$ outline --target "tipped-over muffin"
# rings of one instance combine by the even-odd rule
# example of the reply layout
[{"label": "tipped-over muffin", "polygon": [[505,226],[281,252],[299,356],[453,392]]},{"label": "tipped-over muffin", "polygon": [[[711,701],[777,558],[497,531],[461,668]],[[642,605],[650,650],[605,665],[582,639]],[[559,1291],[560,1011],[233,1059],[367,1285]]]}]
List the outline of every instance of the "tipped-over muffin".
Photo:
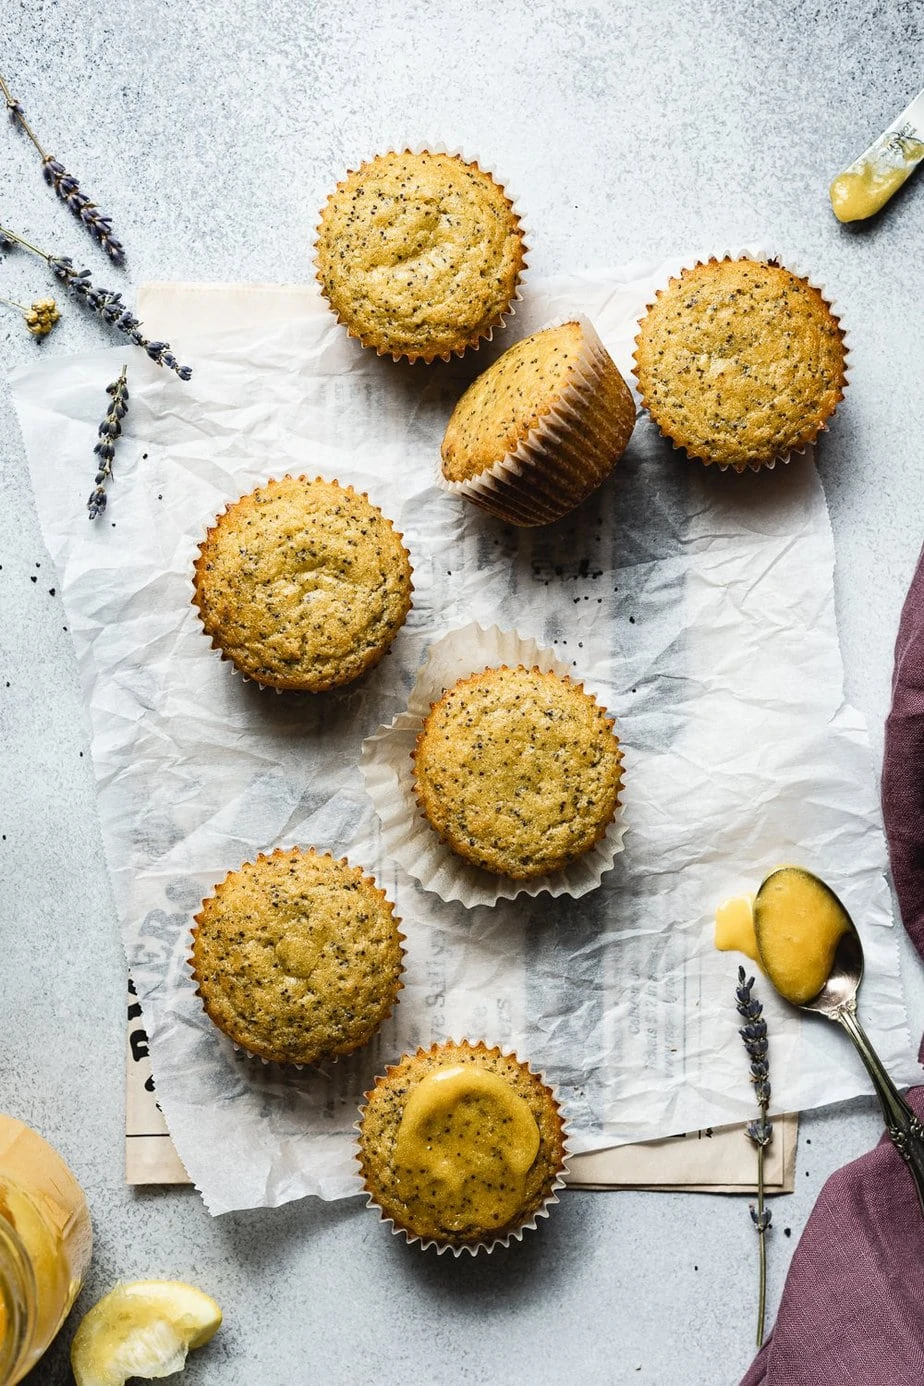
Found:
[{"label": "tipped-over muffin", "polygon": [[263,855],[230,873],[204,902],[195,918],[191,964],[204,1009],[214,1024],[238,1046],[265,1060],[306,1065],[349,1053],[366,1043],[390,1014],[402,984],[402,938],[392,904],[371,878],[343,859],[294,848]]},{"label": "tipped-over muffin", "polygon": [[410,1240],[473,1252],[520,1234],[545,1212],[562,1181],[565,1159],[563,1124],[553,1091],[526,1064],[496,1048],[449,1041],[404,1057],[377,1080],[362,1112],[358,1156],[369,1200]]},{"label": "tipped-over muffin", "polygon": [[381,154],[350,172],[331,194],[321,214],[316,247],[317,280],[337,317],[363,345],[394,357],[430,361],[462,353],[501,326],[513,300],[525,262],[522,230],[511,200],[488,172],[454,154],[404,151]]},{"label": "tipped-over muffin", "polygon": [[318,692],[338,687],[353,681],[380,660],[404,622],[411,603],[411,570],[408,554],[391,521],[363,495],[335,481],[286,476],[266,483],[228,507],[215,521],[202,542],[195,568],[193,599],[212,644],[246,677],[274,688]]},{"label": "tipped-over muffin", "polygon": [[588,320],[576,319],[536,333],[511,347],[468,387],[453,411],[442,444],[442,475],[449,489],[469,499],[496,516],[520,526],[550,523],[578,505],[606,479],[628,442],[636,419],[632,395]]},{"label": "tipped-over muffin", "polygon": [[474,865],[519,880],[554,872],[585,853],[603,837],[616,812],[621,784],[622,753],[610,718],[583,686],[555,673],[502,666],[460,680],[431,707],[413,753],[417,799],[430,825],[457,854]]},{"label": "tipped-over muffin", "polygon": [[687,268],[658,293],[641,322],[634,359],[642,401],[663,434],[695,459],[740,470],[770,465],[815,440],[843,396],[846,381],[844,333],[818,288],[773,261],[725,258]]}]

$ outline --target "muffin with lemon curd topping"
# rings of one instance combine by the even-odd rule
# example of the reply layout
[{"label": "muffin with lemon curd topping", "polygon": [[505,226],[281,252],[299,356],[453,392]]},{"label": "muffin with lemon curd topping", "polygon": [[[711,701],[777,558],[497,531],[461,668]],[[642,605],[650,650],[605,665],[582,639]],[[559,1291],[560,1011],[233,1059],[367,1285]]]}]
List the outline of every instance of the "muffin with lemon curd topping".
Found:
[{"label": "muffin with lemon curd topping", "polygon": [[191,966],[206,1014],[234,1043],[251,1054],[278,1063],[310,1064],[350,1053],[367,1042],[391,1012],[402,984],[403,939],[392,903],[370,877],[344,859],[297,848],[265,854],[229,873],[202,905],[194,921]]},{"label": "muffin with lemon curd topping", "polygon": [[450,1041],[405,1056],[377,1080],[361,1113],[358,1159],[369,1201],[409,1239],[455,1251],[488,1249],[534,1226],[536,1217],[545,1214],[563,1180],[566,1153],[562,1119],[554,1092],[525,1063],[486,1044]]},{"label": "muffin with lemon curd topping", "polygon": [[316,243],[317,277],[328,303],[351,335],[381,355],[427,361],[462,353],[501,326],[514,298],[525,263],[523,232],[513,203],[490,173],[454,154],[403,150],[381,154],[348,173],[330,196],[321,214]]},{"label": "muffin with lemon curd topping", "polygon": [[606,479],[630,439],[636,415],[632,394],[587,319],[576,319],[541,330],[511,347],[469,386],[452,413],[441,447],[443,486],[504,520],[519,525],[540,525],[556,520],[579,504]]},{"label": "muffin with lemon curd topping", "polygon": [[845,335],[819,288],[775,262],[746,258],[713,259],[684,270],[658,293],[641,322],[636,343],[636,372],[642,401],[662,433],[691,457],[740,471],[768,466],[811,443],[826,426],[847,385]]},{"label": "muffin with lemon curd topping", "polygon": [[580,684],[552,672],[502,666],[461,679],[430,708],[414,750],[414,777],[418,803],[431,826],[454,852],[472,864],[518,881],[557,871],[586,852],[604,836],[615,815],[622,782],[622,754],[610,716]]},{"label": "muffin with lemon curd topping", "polygon": [[403,623],[411,604],[411,565],[400,534],[368,497],[334,481],[287,476],[268,482],[228,507],[215,521],[200,546],[195,568],[193,600],[211,642],[246,677],[275,688],[317,692],[339,687],[356,679],[381,659]]}]

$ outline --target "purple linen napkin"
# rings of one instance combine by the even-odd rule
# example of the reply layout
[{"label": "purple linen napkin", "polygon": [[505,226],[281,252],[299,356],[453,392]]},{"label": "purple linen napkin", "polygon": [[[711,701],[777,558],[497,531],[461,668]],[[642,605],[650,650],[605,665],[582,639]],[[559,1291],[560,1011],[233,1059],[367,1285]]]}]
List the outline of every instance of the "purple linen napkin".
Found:
[{"label": "purple linen napkin", "polygon": [[[924,1379],[924,1223],[912,1178],[886,1135],[875,1149],[833,1174],[826,1183],[809,1218],[790,1266],[775,1327],[740,1386],[922,1386]],[[924,957],[924,549],[902,611],[896,644],[891,709],[885,727],[882,803],[893,878],[903,923],[919,953]],[[909,1104],[924,1119],[924,1087],[908,1093]]]},{"label": "purple linen napkin", "polygon": [[882,803],[892,874],[903,923],[919,953],[924,957],[924,553],[923,549],[902,612],[896,644],[891,709],[886,721],[882,789]]}]

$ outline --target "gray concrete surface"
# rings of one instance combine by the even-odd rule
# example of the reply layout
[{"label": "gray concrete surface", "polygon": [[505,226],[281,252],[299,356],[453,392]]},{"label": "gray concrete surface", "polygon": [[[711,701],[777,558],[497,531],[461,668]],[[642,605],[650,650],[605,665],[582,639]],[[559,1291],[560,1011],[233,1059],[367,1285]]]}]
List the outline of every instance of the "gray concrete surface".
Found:
[{"label": "gray concrete surface", "polygon": [[[879,753],[899,608],[924,534],[923,175],[918,174],[874,224],[844,229],[829,214],[826,184],[911,98],[924,80],[924,9],[913,0],[789,0],[761,7],[741,0],[465,3],[347,0],[335,5],[282,0],[8,1],[0,18],[0,65],[44,139],[113,217],[130,255],[126,275],[112,269],[44,187],[32,148],[12,130],[0,130],[0,216],[41,245],[71,253],[110,287],[156,278],[305,281],[316,209],[348,162],[401,137],[437,139],[484,156],[519,193],[533,229],[532,267],[543,274],[758,238],[811,269],[832,289],[852,330],[853,388],[818,456],[838,545],[836,587],[849,697],[865,714]],[[638,1194],[567,1194],[556,1216],[512,1253],[473,1263],[410,1254],[356,1201],[209,1218],[193,1191],[129,1192],[121,1181],[124,968],[96,820],[87,730],[66,623],[37,521],[8,388],[0,390],[0,891],[0,1106],[37,1126],[63,1151],[88,1191],[97,1233],[95,1261],[79,1307],[85,1308],[117,1278],[158,1275],[188,1279],[215,1293],[227,1315],[220,1336],[187,1366],[189,1383],[348,1386],[683,1382],[688,1386],[732,1386],[751,1359],[757,1258],[744,1199]],[[772,1314],[793,1248],[825,1176],[879,1135],[871,1101],[810,1115],[802,1126],[795,1195],[776,1201],[769,1261]],[[39,348],[12,312],[0,315],[0,354],[4,367],[109,341],[104,328],[75,308]],[[0,262],[0,293],[28,300],[50,288],[41,262],[13,253]],[[66,1382],[71,1323],[30,1380],[42,1386]],[[924,1018],[920,963],[904,951],[917,1024]]]}]

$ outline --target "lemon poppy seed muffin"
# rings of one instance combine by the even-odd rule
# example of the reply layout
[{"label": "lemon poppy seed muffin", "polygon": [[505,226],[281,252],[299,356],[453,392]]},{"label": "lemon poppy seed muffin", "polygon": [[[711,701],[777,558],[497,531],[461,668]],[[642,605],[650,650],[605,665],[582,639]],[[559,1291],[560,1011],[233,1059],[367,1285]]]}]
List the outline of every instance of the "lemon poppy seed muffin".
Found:
[{"label": "lemon poppy seed muffin", "polygon": [[309,1064],[351,1052],[367,1042],[391,1012],[402,984],[402,939],[393,905],[372,879],[343,859],[296,848],[261,855],[227,875],[195,915],[191,964],[204,1009],[214,1024],[238,1046],[266,1060],[282,1063]]},{"label": "lemon poppy seed muffin", "polygon": [[523,234],[513,204],[489,173],[455,155],[404,150],[380,155],[349,172],[328,199],[321,215],[316,246],[317,279],[339,321],[365,346],[394,357],[428,361],[461,353],[504,323],[525,265]]},{"label": "lemon poppy seed muffin", "polygon": [[583,318],[544,329],[513,345],[470,385],[453,410],[442,444],[442,474],[447,487],[502,519],[518,525],[538,525],[556,520],[579,504],[606,479],[629,440],[636,418],[633,396],[590,323]]},{"label": "lemon poppy seed muffin", "polygon": [[502,666],[460,680],[431,707],[413,751],[417,799],[428,822],[455,853],[471,863],[518,881],[558,870],[588,851],[603,837],[616,812],[621,784],[622,753],[610,718],[583,686],[555,673]]},{"label": "lemon poppy seed muffin", "polygon": [[352,682],[382,658],[404,621],[411,604],[411,566],[400,533],[367,497],[335,481],[288,476],[266,483],[227,508],[208,531],[195,565],[193,600],[211,642],[244,675],[266,686],[319,693]]},{"label": "lemon poppy seed muffin", "polygon": [[563,1123],[553,1091],[523,1061],[481,1044],[447,1042],[405,1056],[378,1079],[361,1114],[358,1159],[369,1200],[409,1238],[444,1248],[483,1250],[534,1225],[536,1215],[544,1215],[562,1181],[565,1159]]},{"label": "lemon poppy seed muffin", "polygon": [[815,440],[843,396],[846,381],[844,332],[818,289],[774,261],[715,258],[685,270],[660,291],[641,322],[636,345],[636,371],[642,401],[663,434],[695,459],[740,470],[768,465]]}]

